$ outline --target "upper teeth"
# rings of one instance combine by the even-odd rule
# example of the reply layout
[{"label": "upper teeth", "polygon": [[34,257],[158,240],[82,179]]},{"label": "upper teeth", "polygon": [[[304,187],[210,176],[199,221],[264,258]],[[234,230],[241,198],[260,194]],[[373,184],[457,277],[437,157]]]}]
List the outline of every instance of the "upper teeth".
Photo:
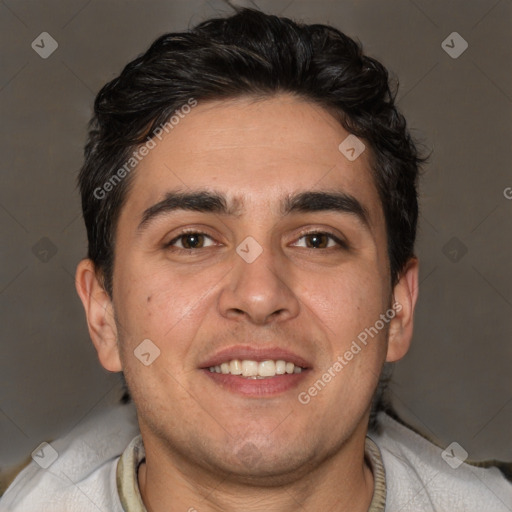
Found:
[{"label": "upper teeth", "polygon": [[287,362],[283,360],[268,360],[260,362],[252,360],[245,360],[241,361],[236,359],[209,368],[210,372],[213,372],[225,374],[240,375],[244,377],[255,378],[262,378],[285,374],[300,373],[303,369],[291,362]]}]

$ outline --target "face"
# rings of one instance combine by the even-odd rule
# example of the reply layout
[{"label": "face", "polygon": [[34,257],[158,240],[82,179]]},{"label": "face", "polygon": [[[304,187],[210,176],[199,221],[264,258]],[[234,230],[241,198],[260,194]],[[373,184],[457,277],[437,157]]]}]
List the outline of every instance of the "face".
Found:
[{"label": "face", "polygon": [[[145,443],[208,470],[260,478],[307,470],[347,444],[364,440],[370,403],[383,362],[402,355],[404,332],[399,315],[386,315],[396,298],[390,284],[384,216],[370,170],[369,147],[352,162],[337,147],[349,135],[324,109],[286,95],[258,101],[246,99],[198,104],[139,162],[117,225],[113,285],[114,335],[92,333],[102,363],[111,370],[123,370],[135,403]],[[376,332],[363,343],[361,333],[373,327]]]}]

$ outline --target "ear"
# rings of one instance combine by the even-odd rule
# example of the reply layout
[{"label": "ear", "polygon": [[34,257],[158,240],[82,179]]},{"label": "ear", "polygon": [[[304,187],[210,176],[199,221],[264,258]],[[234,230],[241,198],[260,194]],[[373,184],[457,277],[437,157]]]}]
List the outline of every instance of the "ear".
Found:
[{"label": "ear", "polygon": [[413,257],[407,263],[393,291],[393,308],[396,312],[395,316],[390,322],[386,362],[391,362],[399,360],[406,354],[409,349],[413,333],[413,320],[414,312],[418,296],[418,285],[419,263],[417,258]]},{"label": "ear", "polygon": [[84,259],[78,264],[75,279],[76,288],[85,310],[90,337],[97,351],[99,359],[103,367],[112,372],[118,372],[122,370],[117,341],[118,337],[117,329],[114,318],[114,313],[112,301],[98,278],[94,264],[91,259]]}]

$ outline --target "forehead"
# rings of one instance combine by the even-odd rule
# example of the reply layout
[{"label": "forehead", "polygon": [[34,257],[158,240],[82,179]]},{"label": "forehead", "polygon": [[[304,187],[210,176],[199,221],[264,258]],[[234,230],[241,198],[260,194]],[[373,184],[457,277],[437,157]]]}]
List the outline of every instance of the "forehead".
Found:
[{"label": "forehead", "polygon": [[277,213],[282,206],[277,203],[292,192],[330,189],[354,195],[362,202],[376,222],[382,217],[380,203],[370,168],[370,152],[368,147],[353,162],[338,148],[349,135],[334,117],[321,107],[292,96],[282,94],[268,99],[240,98],[234,100],[200,103],[178,119],[161,139],[154,138],[155,145],[137,165],[128,194],[126,210],[141,212],[161,200],[169,190],[206,189],[221,190],[239,213],[250,207],[264,208]]}]

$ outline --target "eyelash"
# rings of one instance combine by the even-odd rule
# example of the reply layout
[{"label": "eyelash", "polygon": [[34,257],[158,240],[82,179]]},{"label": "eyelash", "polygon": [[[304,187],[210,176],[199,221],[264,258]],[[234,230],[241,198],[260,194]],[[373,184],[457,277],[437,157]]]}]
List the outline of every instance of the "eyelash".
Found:
[{"label": "eyelash", "polygon": [[[339,250],[343,249],[348,250],[349,248],[348,243],[341,239],[331,232],[327,231],[317,230],[312,231],[306,231],[300,233],[297,239],[298,240],[306,236],[317,235],[327,235],[328,238],[336,243],[338,247],[327,247],[322,250]],[[308,249],[317,251],[319,249],[311,248],[305,248]]]},{"label": "eyelash", "polygon": [[[322,250],[338,250],[343,249],[348,250],[349,248],[348,244],[329,231],[308,231],[300,233],[297,239],[298,240],[307,236],[318,235],[327,235],[330,240],[334,241],[337,245],[337,247],[327,247]],[[190,249],[178,247],[173,247],[174,244],[184,236],[189,235],[202,235],[212,240],[214,239],[206,233],[195,230],[185,230],[169,242],[165,244],[165,248],[177,251],[184,251],[189,253],[195,250],[203,249],[206,247],[202,247],[197,249]],[[306,247],[306,249],[318,251],[320,248],[310,248]]]},{"label": "eyelash", "polygon": [[177,236],[169,242],[165,244],[165,248],[169,248],[178,251],[185,251],[189,252],[195,249],[189,249],[177,247],[172,247],[172,245],[183,237],[187,235],[202,235],[213,240],[213,237],[212,237],[205,233],[197,230],[184,230]]}]

